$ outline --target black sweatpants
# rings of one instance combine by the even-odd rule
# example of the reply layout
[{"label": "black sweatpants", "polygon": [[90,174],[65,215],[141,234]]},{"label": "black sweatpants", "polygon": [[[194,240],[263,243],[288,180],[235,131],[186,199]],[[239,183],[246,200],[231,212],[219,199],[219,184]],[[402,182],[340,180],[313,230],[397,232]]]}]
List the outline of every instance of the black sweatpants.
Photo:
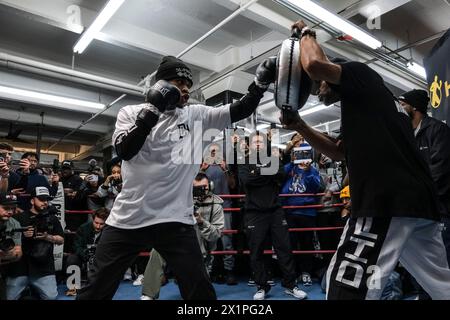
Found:
[{"label": "black sweatpants", "polygon": [[267,284],[268,276],[264,260],[264,247],[267,234],[271,235],[273,246],[277,255],[280,270],[282,274],[282,286],[290,289],[294,287],[296,277],[295,270],[295,266],[291,250],[288,227],[284,212],[281,208],[273,212],[264,212],[246,211],[245,219],[250,251],[250,259],[251,267],[255,277],[255,282],[258,287],[268,291],[271,287]]},{"label": "black sweatpants", "polygon": [[0,273],[0,301],[7,300],[6,297],[6,282],[4,278],[3,278]]},{"label": "black sweatpants", "polygon": [[151,246],[157,250],[170,266],[177,278],[182,298],[186,300],[216,300],[216,294],[208,276],[198,242],[196,233],[193,226],[180,223],[164,223],[138,229],[121,229],[107,225],[102,232],[102,236],[97,246],[93,269],[89,274],[89,284],[81,290],[77,296],[77,300],[101,300],[112,299],[126,270],[136,258],[141,250]]},{"label": "black sweatpants", "polygon": [[[315,251],[313,240],[315,234],[311,231],[307,231],[305,232],[290,232],[291,245],[294,250],[311,251]],[[316,217],[296,214],[288,214],[287,217],[288,224],[290,228],[312,228],[316,227]],[[314,258],[312,254],[301,254],[295,255],[295,259],[297,270],[300,274],[304,272],[311,274],[313,270]]]}]

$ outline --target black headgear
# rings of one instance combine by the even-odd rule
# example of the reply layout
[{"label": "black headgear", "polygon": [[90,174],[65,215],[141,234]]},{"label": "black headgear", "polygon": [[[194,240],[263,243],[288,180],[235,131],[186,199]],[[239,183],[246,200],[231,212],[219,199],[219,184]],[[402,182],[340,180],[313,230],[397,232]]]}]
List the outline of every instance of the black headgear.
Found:
[{"label": "black headgear", "polygon": [[189,67],[181,60],[175,57],[171,56],[164,56],[158,68],[155,78],[156,81],[163,80],[167,80],[167,81],[180,78],[187,80],[192,87],[193,81],[192,73]]}]

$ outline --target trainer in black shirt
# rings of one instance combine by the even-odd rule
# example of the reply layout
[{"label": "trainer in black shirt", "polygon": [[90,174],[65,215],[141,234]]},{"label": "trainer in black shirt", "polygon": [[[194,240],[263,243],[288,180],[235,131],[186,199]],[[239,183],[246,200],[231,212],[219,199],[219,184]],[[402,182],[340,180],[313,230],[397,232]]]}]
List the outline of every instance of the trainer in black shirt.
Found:
[{"label": "trainer in black shirt", "polygon": [[308,126],[297,113],[284,114],[282,121],[285,127],[298,131],[318,151],[334,159],[347,159],[352,199],[352,216],[348,221],[336,253],[331,262],[327,274],[327,299],[379,299],[388,278],[399,260],[434,299],[450,299],[450,273],[438,221],[440,216],[437,195],[429,170],[415,143],[411,123],[379,75],[366,65],[359,62],[329,61],[324,52],[315,39],[315,33],[310,30],[302,20],[293,25],[301,30],[301,55],[299,64],[316,84],[319,100],[328,106],[341,100],[342,140],[335,141]]}]

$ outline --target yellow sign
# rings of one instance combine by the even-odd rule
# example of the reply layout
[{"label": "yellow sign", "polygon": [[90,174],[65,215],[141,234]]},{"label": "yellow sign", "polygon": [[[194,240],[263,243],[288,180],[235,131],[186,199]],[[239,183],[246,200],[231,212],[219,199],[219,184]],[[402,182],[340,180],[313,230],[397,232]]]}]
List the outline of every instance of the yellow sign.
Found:
[{"label": "yellow sign", "polygon": [[[447,80],[445,83],[441,80],[439,80],[437,75],[435,75],[434,81],[431,85],[429,91],[430,91],[431,105],[432,107],[436,109],[440,106],[443,99],[444,99],[444,94],[447,99],[450,95],[450,85]],[[444,92],[442,92],[442,88],[443,84],[444,84]]]}]

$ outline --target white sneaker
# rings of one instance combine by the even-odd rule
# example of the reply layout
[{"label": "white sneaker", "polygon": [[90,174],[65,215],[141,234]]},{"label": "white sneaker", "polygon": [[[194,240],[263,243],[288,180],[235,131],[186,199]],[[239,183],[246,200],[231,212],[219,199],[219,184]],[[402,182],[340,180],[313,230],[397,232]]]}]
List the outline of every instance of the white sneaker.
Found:
[{"label": "white sneaker", "polygon": [[265,299],[265,295],[266,293],[264,289],[262,289],[258,290],[255,294],[254,293],[253,300],[263,300]]},{"label": "white sneaker", "polygon": [[286,288],[285,293],[294,297],[301,300],[307,298],[307,294],[303,291],[298,288],[299,287],[295,287],[292,289],[287,289]]},{"label": "white sneaker", "polygon": [[133,286],[141,286],[143,283],[144,275],[140,274],[133,283]]},{"label": "white sneaker", "polygon": [[148,296],[144,295],[143,294],[140,298],[140,300],[156,300]]},{"label": "white sneaker", "polygon": [[131,281],[132,279],[132,273],[130,268],[128,268],[124,275],[123,280],[126,281]]}]

